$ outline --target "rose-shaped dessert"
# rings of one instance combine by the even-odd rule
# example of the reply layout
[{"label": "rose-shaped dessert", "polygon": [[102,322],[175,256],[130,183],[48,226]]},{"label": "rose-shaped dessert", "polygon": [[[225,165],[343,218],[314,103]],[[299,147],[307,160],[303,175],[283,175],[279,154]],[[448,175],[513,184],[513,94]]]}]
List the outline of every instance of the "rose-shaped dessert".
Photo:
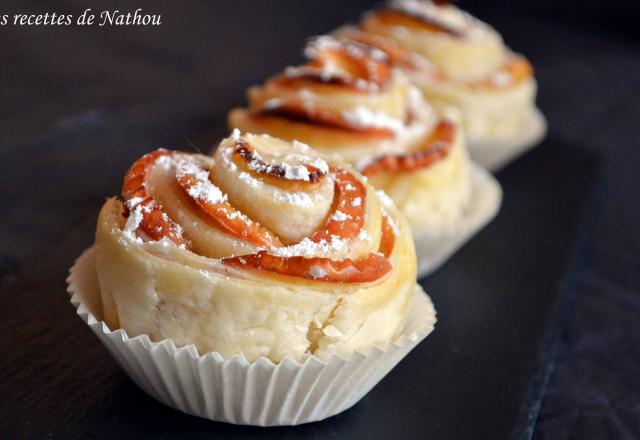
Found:
[{"label": "rose-shaped dessert", "polygon": [[391,204],[384,205],[362,176],[350,168],[325,161],[301,142],[294,145],[265,135],[243,135],[236,132],[219,145],[214,157],[164,150],[153,151],[136,161],[125,176],[121,197],[109,199],[100,212],[96,237],[96,265],[105,319],[110,328],[124,328],[129,335],[147,334],[152,340],[170,339],[178,345],[194,344],[201,353],[216,352],[227,358],[241,354],[250,362],[264,356],[277,363],[285,357],[301,360],[313,355],[321,360],[392,341],[402,329],[415,286],[416,262],[409,228]]},{"label": "rose-shaped dessert", "polygon": [[383,189],[393,200],[415,231],[429,230],[433,235],[452,229],[462,218],[471,196],[470,164],[457,118],[454,113],[440,114],[424,101],[419,91],[411,86],[403,72],[393,69],[389,56],[377,48],[328,36],[311,39],[305,51],[310,62],[298,67],[291,67],[270,79],[262,86],[254,86],[248,91],[249,107],[232,110],[229,119],[229,126],[257,132],[264,132],[293,141],[298,140],[307,143],[325,155],[336,155],[355,166],[376,188]]},{"label": "rose-shaped dessert", "polygon": [[394,57],[395,63],[438,109],[452,104],[460,109],[473,157],[482,164],[494,169],[505,163],[523,148],[531,146],[540,139],[544,132],[544,119],[535,106],[536,83],[531,65],[524,57],[511,51],[492,27],[450,4],[420,0],[392,0],[384,7],[367,14],[358,28],[343,28],[338,31],[338,35],[375,46],[387,53],[395,52],[403,55]]}]

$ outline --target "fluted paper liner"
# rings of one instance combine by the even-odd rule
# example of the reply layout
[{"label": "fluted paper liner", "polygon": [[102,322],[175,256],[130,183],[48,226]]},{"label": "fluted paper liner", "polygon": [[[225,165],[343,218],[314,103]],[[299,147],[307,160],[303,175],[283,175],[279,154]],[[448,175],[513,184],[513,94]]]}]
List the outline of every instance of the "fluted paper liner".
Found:
[{"label": "fluted paper liner", "polygon": [[477,232],[494,218],[499,210],[502,199],[502,190],[500,185],[494,177],[483,168],[472,162],[470,171],[472,191],[470,202],[466,207],[461,220],[446,231],[442,231],[436,234],[426,231],[414,230],[413,234],[418,262],[418,278],[430,274],[443,264],[449,257]]},{"label": "fluted paper liner", "polygon": [[468,139],[468,147],[473,160],[485,168],[493,172],[499,171],[510,162],[522,155],[539,144],[546,135],[547,129],[546,119],[538,107],[533,107],[525,119],[519,132],[510,138],[500,139],[488,139],[484,140],[476,139]]},{"label": "fluted paper liner", "polygon": [[347,359],[335,356],[324,362],[313,356],[300,363],[288,357],[276,364],[267,358],[261,358],[250,364],[242,354],[226,360],[218,353],[199,354],[194,345],[178,347],[170,340],[155,342],[145,335],[130,338],[123,329],[112,330],[101,320],[102,310],[93,248],[89,248],[76,261],[67,280],[72,304],[77,307],[77,313],[93,331],[133,381],[148,394],[165,404],[180,411],[212,420],[240,424],[265,426],[294,425],[322,420],[350,408],[372,389],[392,368],[432,331],[436,320],[434,307],[428,297],[417,284],[408,317],[400,337],[383,347],[373,346],[365,353],[355,352]]}]

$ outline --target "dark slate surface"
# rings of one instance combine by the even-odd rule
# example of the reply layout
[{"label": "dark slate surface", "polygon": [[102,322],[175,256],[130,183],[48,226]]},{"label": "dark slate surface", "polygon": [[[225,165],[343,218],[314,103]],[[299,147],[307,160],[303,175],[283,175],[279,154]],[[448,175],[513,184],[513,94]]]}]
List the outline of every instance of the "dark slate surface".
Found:
[{"label": "dark slate surface", "polygon": [[[512,46],[532,57],[540,83],[540,104],[550,120],[550,135],[543,145],[498,175],[506,193],[500,216],[426,283],[439,311],[438,329],[355,408],[328,421],[301,427],[265,430],[217,424],[185,416],[160,405],[136,388],[78,319],[66,298],[64,276],[72,260],[91,242],[97,211],[105,196],[117,192],[124,171],[136,156],[158,146],[206,149],[223,135],[225,111],[241,101],[244,87],[297,60],[302,39],[355,17],[368,2],[325,1],[321,9],[314,2],[199,2],[183,7],[161,1],[142,5],[146,10],[165,14],[161,29],[1,29],[0,141],[2,226],[0,237],[0,437],[122,437],[249,437],[502,438],[530,436],[540,407],[535,438],[632,438],[640,433],[640,390],[636,364],[640,354],[638,312],[640,235],[638,202],[640,55],[636,30],[618,25],[630,22],[620,1],[612,1],[600,16],[597,8],[553,10],[548,2],[518,2],[520,13],[466,3],[501,30]],[[42,3],[21,2],[12,9],[44,11]],[[77,13],[87,5],[66,1],[57,9]]]}]

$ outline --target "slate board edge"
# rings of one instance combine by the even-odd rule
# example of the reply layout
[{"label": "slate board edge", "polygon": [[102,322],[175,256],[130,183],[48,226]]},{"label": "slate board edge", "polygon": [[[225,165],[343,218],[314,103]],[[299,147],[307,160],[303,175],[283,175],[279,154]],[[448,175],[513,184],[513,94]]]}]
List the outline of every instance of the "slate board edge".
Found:
[{"label": "slate board edge", "polygon": [[589,259],[588,249],[591,242],[591,236],[598,220],[605,187],[604,183],[605,179],[602,168],[596,168],[591,187],[587,190],[574,242],[572,255],[564,279],[560,281],[558,298],[549,318],[549,323],[541,342],[538,366],[530,381],[528,396],[521,407],[519,420],[516,424],[512,437],[514,439],[529,440],[533,438],[543,400],[556,364],[571,309],[579,295],[579,283],[580,275],[587,264]]}]

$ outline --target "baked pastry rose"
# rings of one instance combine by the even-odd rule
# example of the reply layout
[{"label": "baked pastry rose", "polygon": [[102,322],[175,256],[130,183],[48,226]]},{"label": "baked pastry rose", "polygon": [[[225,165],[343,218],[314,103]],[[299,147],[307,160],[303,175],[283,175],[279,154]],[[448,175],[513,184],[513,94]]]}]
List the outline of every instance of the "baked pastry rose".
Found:
[{"label": "baked pastry rose", "polygon": [[160,149],[139,158],[125,175],[121,197],[108,199],[100,213],[96,235],[96,263],[106,323],[113,329],[124,328],[131,336],[146,334],[155,341],[170,337],[177,345],[195,344],[201,353],[216,351],[226,358],[242,353],[249,362],[264,356],[276,362],[287,356],[299,360],[311,355],[324,359],[393,340],[403,326],[415,285],[416,259],[409,228],[393,206],[380,198],[362,176],[349,167],[323,160],[303,143],[291,144],[266,135],[242,135],[236,130],[230,138],[223,140],[213,157]]},{"label": "baked pastry rose", "polygon": [[507,138],[517,135],[535,107],[536,83],[531,65],[524,57],[511,51],[504,43],[500,35],[492,27],[450,4],[423,0],[392,0],[384,7],[367,14],[358,29],[341,29],[338,34],[400,52],[395,65],[401,68],[421,90],[429,101],[439,108],[452,104],[461,111],[466,133],[471,143],[492,138]]},{"label": "baked pastry rose", "polygon": [[337,155],[357,168],[376,188],[383,189],[393,200],[412,226],[421,230],[428,229],[435,233],[451,226],[461,217],[470,197],[469,160],[455,114],[439,114],[426,102],[401,71],[393,69],[389,56],[377,48],[329,36],[323,36],[311,40],[304,51],[310,61],[301,66],[289,68],[268,80],[264,85],[251,87],[248,92],[249,106],[232,110],[229,117],[229,126],[251,131],[266,133],[292,141],[301,140],[326,155]]}]

